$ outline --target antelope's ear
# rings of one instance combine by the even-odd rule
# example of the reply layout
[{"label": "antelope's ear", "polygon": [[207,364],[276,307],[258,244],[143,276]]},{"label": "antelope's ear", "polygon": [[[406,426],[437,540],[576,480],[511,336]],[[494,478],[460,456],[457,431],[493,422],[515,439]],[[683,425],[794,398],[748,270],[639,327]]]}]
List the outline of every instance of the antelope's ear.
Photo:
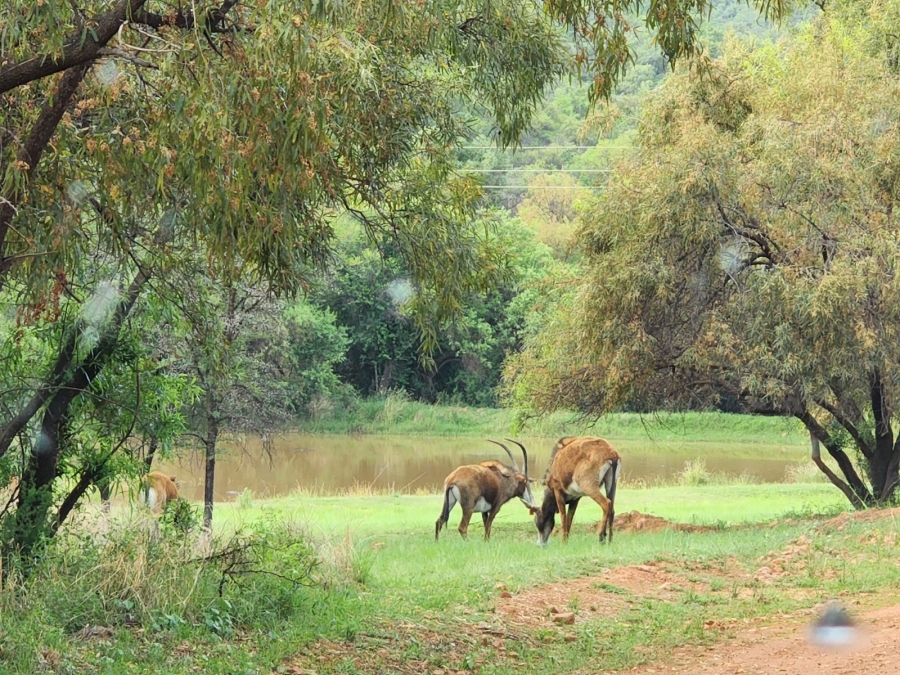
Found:
[{"label": "antelope's ear", "polygon": [[533,506],[528,506],[528,509],[531,516],[536,515],[538,512],[538,508]]}]

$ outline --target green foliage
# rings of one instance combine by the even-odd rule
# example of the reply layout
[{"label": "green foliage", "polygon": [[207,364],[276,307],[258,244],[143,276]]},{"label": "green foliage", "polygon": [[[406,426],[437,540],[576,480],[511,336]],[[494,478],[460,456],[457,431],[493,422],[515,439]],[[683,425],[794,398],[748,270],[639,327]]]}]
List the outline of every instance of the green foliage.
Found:
[{"label": "green foliage", "polygon": [[705,461],[701,458],[693,461],[686,462],[683,470],[679,476],[679,482],[683,485],[693,487],[708,484],[712,482],[712,476],[706,467]]},{"label": "green foliage", "polygon": [[[3,403],[0,458],[21,434],[26,456],[13,539],[29,548],[48,530],[54,505],[63,520],[93,480],[106,481],[104,456],[77,457],[93,422],[86,394],[110,403],[108,412],[156,443],[162,439],[149,415],[137,422],[141,373],[191,373],[203,395],[203,408],[191,407],[194,431],[202,417],[214,445],[219,420],[236,429],[269,425],[292,406],[303,406],[327,385],[327,368],[311,367],[322,379],[292,399],[284,377],[272,388],[260,385],[283,361],[263,351],[277,341],[261,338],[262,326],[246,326],[261,295],[303,291],[330,257],[336,219],[347,216],[362,224],[371,244],[390,245],[406,260],[410,283],[417,293],[409,306],[426,351],[434,348],[438,325],[461,315],[463,297],[501,282],[504,263],[471,221],[479,191],[472,181],[452,174],[455,147],[470,134],[470,110],[487,111],[501,145],[518,141],[541,95],[563,70],[564,49],[538,4],[513,2],[432,3],[399,7],[394,3],[231,3],[173,8],[166,2],[90,0],[82,4],[13,2],[0,9],[0,93],[4,98],[0,154],[0,276],[4,303],[18,306],[17,323],[42,325],[40,359],[9,361],[20,385]],[[58,482],[77,468],[79,482],[67,496],[52,496]],[[137,374],[131,387],[109,380],[115,363]],[[79,304],[93,317],[90,321],[71,320]],[[180,415],[180,408],[160,400],[163,415]],[[158,344],[125,339],[131,328]],[[38,419],[43,429],[34,447],[28,439]],[[18,336],[1,346],[6,353],[18,349]],[[105,437],[122,444],[129,433]]]},{"label": "green foliage", "polygon": [[386,248],[379,254],[369,249],[364,239],[350,235],[343,243],[338,261],[329,268],[325,281],[311,296],[313,301],[324,306],[347,336],[348,344],[343,361],[336,369],[341,379],[363,395],[384,395],[393,390],[403,391],[411,396],[428,400],[456,401],[476,405],[495,405],[494,387],[498,384],[500,367],[507,353],[517,347],[525,321],[539,295],[539,283],[556,269],[547,249],[534,241],[533,235],[515,220],[500,217],[494,213],[483,213],[478,220],[492,246],[501,253],[510,266],[504,273],[505,282],[483,292],[471,294],[464,298],[465,307],[455,319],[436,334],[439,348],[423,361],[421,336],[409,312],[417,296],[411,278],[408,261],[394,248]]},{"label": "green foliage", "polygon": [[[867,50],[878,30],[868,22],[849,23],[827,16],[780,45],[755,48],[733,43],[701,78],[687,68],[673,76],[645,109],[637,153],[621,162],[605,189],[582,214],[579,240],[586,259],[581,283],[558,297],[558,312],[532,342],[528,352],[509,365],[511,398],[540,411],[559,406],[594,413],[631,407],[641,409],[719,406],[798,417],[840,465],[845,493],[854,504],[887,498],[897,483],[890,459],[900,451],[890,430],[897,384],[895,318],[900,302],[895,282],[896,242],[900,236],[896,216],[898,127],[894,102],[900,82],[882,53]],[[849,443],[866,458],[868,486],[858,477],[840,435],[828,431],[832,419],[845,430]]]},{"label": "green foliage", "polygon": [[[53,465],[55,490],[33,489],[19,481],[21,502],[11,497],[0,515],[3,555],[51,536],[56,526],[74,511],[75,497],[120,478],[131,479],[142,473],[143,441],[154,436],[161,455],[170,454],[175,438],[186,428],[181,408],[194,400],[197,390],[189,378],[160,370],[156,349],[142,339],[148,331],[147,315],[138,315],[134,321],[121,329],[101,369],[90,381],[90,395],[73,398],[57,437],[50,430],[54,427],[30,428],[19,436],[20,452],[0,452],[0,485],[9,486],[14,476],[19,480],[29,467],[29,457],[56,444],[59,456]],[[107,328],[120,297],[115,285],[104,280],[105,275],[116,275],[108,266],[100,265],[82,270],[85,283],[96,283],[92,293],[59,297],[52,317],[15,318],[9,310],[0,322],[0,355],[0,376],[0,380],[8,384],[0,392],[0,415],[5,420],[13,419],[46,384],[55,369],[63,378],[76,376],[91,364],[92,355],[109,339]],[[79,484],[85,476],[91,478],[84,486]],[[64,360],[68,348],[71,362]]]},{"label": "green foliage", "polygon": [[177,533],[183,536],[198,532],[202,523],[202,516],[200,510],[184,498],[179,498],[167,501],[160,519],[160,524],[163,531],[171,530],[173,534]]},{"label": "green foliage", "polygon": [[337,378],[334,368],[344,359],[349,342],[345,329],[338,326],[334,314],[307,303],[299,303],[284,312],[287,329],[287,383],[293,410],[297,413],[310,412],[315,403],[324,400],[340,400],[338,395],[344,392],[343,383]]},{"label": "green foliage", "polygon": [[315,434],[404,434],[408,435],[491,436],[499,431],[553,439],[572,434],[574,429],[612,439],[668,441],[698,441],[737,444],[787,444],[808,447],[808,435],[798,422],[784,418],[709,412],[672,413],[660,412],[647,415],[634,413],[610,413],[596,420],[577,413],[559,411],[538,417],[522,419],[512,409],[466,407],[450,405],[434,405],[412,400],[395,392],[383,397],[371,397],[357,401],[352,407],[332,410],[317,417],[298,420],[294,428],[301,432]]}]

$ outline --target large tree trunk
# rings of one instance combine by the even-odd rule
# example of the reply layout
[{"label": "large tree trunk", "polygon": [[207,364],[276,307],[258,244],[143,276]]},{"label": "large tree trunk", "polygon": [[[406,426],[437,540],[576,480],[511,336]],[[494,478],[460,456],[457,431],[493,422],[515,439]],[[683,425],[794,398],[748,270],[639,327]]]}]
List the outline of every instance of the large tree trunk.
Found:
[{"label": "large tree trunk", "polygon": [[378,394],[383,395],[389,391],[392,385],[393,371],[395,363],[393,360],[388,360],[383,367],[382,372],[376,383],[376,390]]},{"label": "large tree trunk", "polygon": [[[872,490],[866,487],[849,458],[840,445],[808,410],[795,406],[795,414],[809,430],[812,444],[812,458],[820,469],[847,497],[857,509],[888,502],[892,497],[900,481],[900,439],[896,439],[891,424],[893,415],[885,394],[881,372],[874,368],[870,374],[869,401],[873,423],[870,434],[865,431],[865,417],[855,401],[845,396],[839,387],[831,384],[835,399],[817,401],[816,405],[828,412],[833,420],[842,427],[853,440]],[[830,470],[821,459],[819,443],[825,446],[837,463],[843,479]]]},{"label": "large tree trunk", "polygon": [[896,490],[898,482],[898,472],[897,455],[893,443],[884,443],[876,437],[875,451],[868,461],[867,472],[872,488],[873,495],[876,502],[886,502],[890,500]]},{"label": "large tree trunk", "polygon": [[891,497],[896,489],[898,478],[898,454],[891,423],[891,411],[888,406],[885,395],[880,371],[876,370],[873,374],[870,389],[870,393],[874,424],[874,447],[868,460],[868,473],[873,494],[877,501],[886,501]]}]

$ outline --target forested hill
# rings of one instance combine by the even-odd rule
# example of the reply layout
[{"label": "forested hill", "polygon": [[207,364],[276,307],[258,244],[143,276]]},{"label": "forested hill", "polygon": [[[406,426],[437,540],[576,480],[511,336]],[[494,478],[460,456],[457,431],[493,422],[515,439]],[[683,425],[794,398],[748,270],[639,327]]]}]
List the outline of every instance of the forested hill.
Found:
[{"label": "forested hill", "polygon": [[[586,83],[576,77],[563,79],[553,90],[536,116],[531,131],[524,135],[521,147],[513,151],[498,150],[492,141],[489,123],[482,122],[481,135],[460,153],[461,168],[483,177],[488,202],[516,212],[524,200],[526,209],[524,219],[540,231],[540,219],[546,219],[547,213],[534,214],[535,203],[550,203],[551,198],[534,194],[540,190],[556,193],[555,202],[570,202],[573,195],[559,195],[577,191],[577,186],[594,186],[613,160],[631,144],[644,96],[659,85],[671,70],[657,47],[646,36],[648,32],[637,25],[634,59],[608,105],[589,113]],[[708,55],[717,56],[726,40],[731,38],[771,41],[793,26],[814,16],[819,10],[813,5],[780,25],[764,20],[755,8],[739,0],[726,0],[715,7],[702,29]]]}]

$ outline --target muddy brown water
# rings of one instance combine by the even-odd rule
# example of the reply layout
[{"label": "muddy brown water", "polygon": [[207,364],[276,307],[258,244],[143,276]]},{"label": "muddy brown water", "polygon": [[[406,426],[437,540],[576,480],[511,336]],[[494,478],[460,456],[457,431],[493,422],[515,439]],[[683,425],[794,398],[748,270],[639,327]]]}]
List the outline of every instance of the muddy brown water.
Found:
[{"label": "muddy brown water", "polygon": [[[246,438],[237,443],[222,444],[216,467],[216,500],[229,501],[248,488],[256,498],[286,495],[299,489],[330,494],[369,488],[407,493],[420,491],[438,492],[445,476],[457,466],[492,459],[508,460],[502,449],[482,439],[470,437],[420,436],[360,436],[283,434],[269,440],[268,452],[259,438]],[[762,482],[784,481],[786,468],[807,458],[805,445],[752,444],[610,439],[623,458],[622,480],[625,485],[670,480],[685,468],[685,462],[703,458],[709,471],[736,476],[747,474]],[[196,453],[163,463],[158,468],[175,476],[182,495],[193,501],[203,498],[203,471],[201,455]],[[529,452],[529,474],[538,479],[543,476],[555,438],[520,438]],[[519,462],[522,455],[515,446],[508,444]]]}]

